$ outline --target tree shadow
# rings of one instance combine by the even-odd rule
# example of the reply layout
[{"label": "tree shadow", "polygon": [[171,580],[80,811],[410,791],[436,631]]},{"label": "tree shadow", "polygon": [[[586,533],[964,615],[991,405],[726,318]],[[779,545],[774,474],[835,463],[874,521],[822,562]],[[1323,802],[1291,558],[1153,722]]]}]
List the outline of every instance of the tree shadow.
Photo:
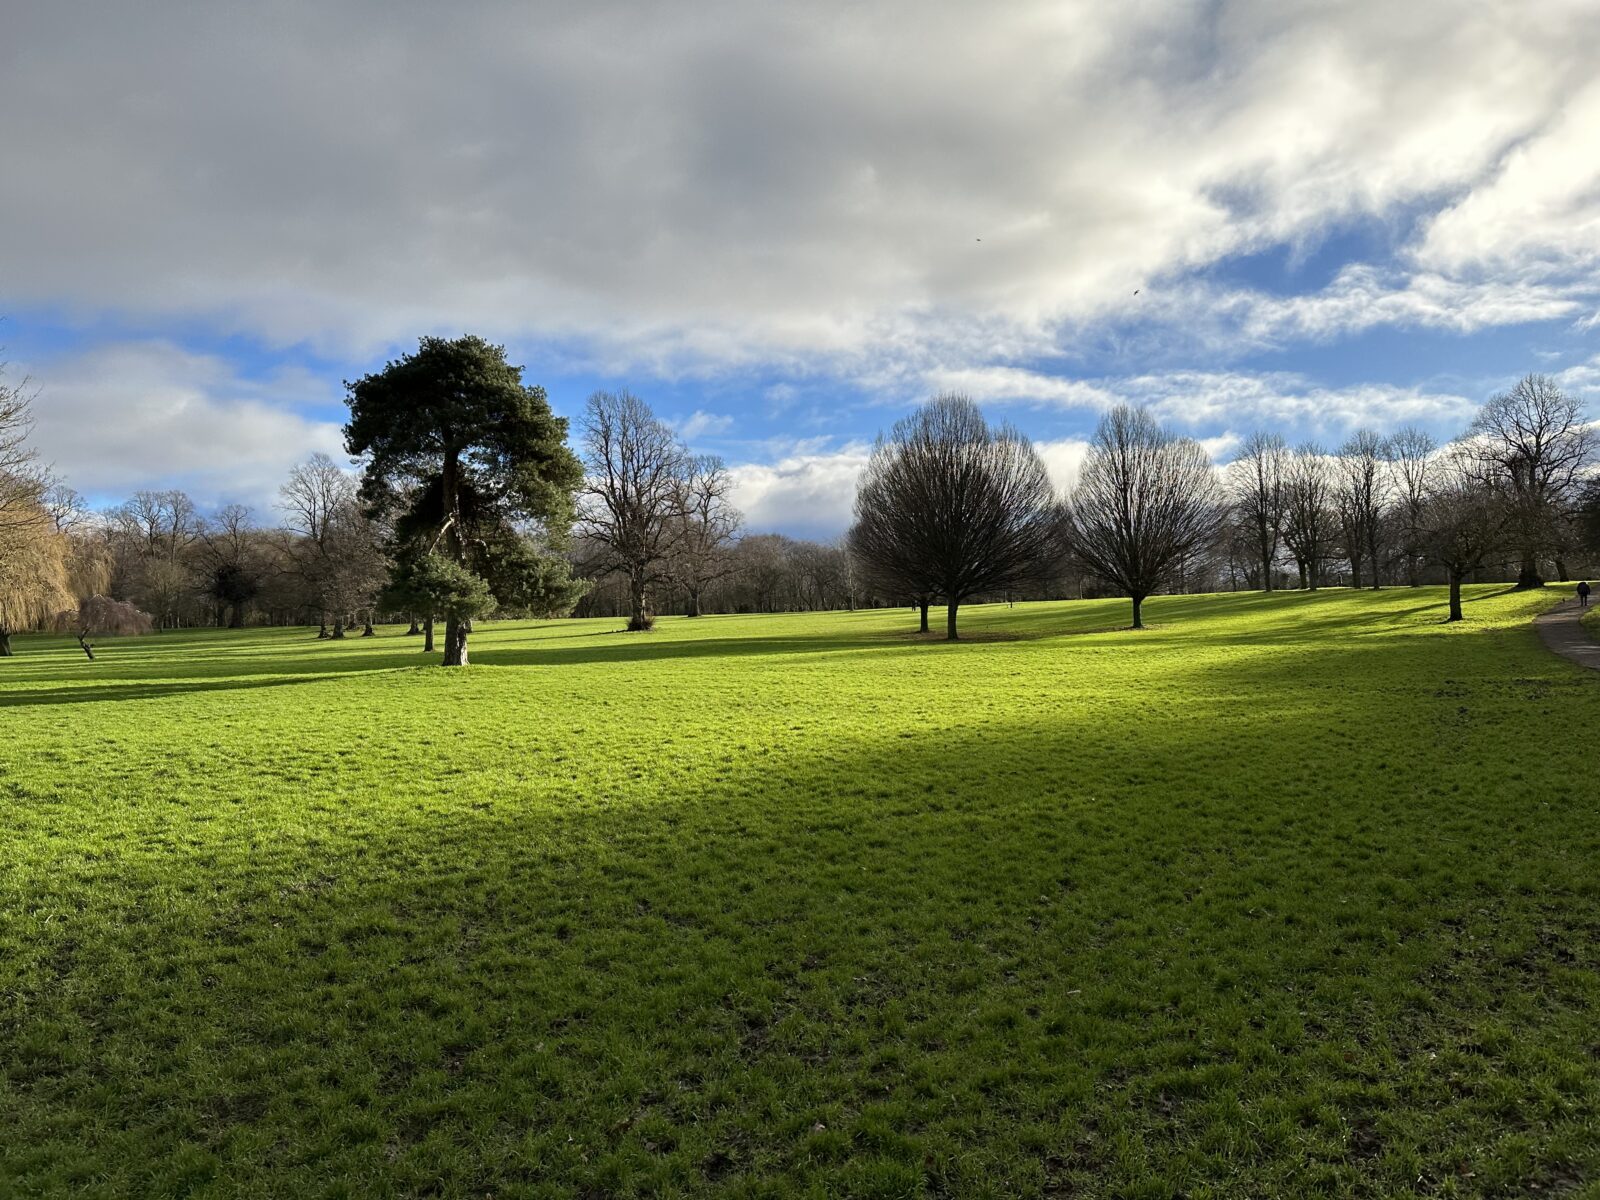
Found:
[{"label": "tree shadow", "polygon": [[[794,1195],[839,1172],[803,1133],[821,1123],[922,1175],[957,1157],[988,1161],[1005,1176],[1047,1154],[1016,1131],[1062,1125],[1062,1095],[1075,1096],[1067,1139],[1098,1155],[1097,1124],[1116,1124],[1142,1161],[1174,1156],[1198,1172],[1240,1169],[1190,1150],[1213,1136],[1206,1097],[1245,1088],[1250,1104],[1292,1106],[1326,1079],[1329,1061],[1387,1078],[1427,1059],[1436,1027],[1469,1020],[1485,989],[1527,990],[1526,971],[1461,949],[1527,926],[1559,944],[1582,945],[1590,917],[1579,862],[1527,885],[1588,820],[1588,803],[1550,797],[1538,823],[1509,840],[1495,804],[1465,805],[1453,782],[1495,797],[1515,764],[1431,763],[1406,776],[1406,804],[1379,797],[1350,743],[1380,762],[1409,747],[1382,706],[1354,711],[1340,741],[1281,692],[1238,706],[1267,668],[1252,662],[1211,671],[1207,694],[1128,727],[1105,728],[1096,716],[1024,716],[976,729],[900,729],[824,746],[794,741],[775,757],[742,756],[686,794],[602,777],[602,790],[440,792],[440,777],[398,779],[381,801],[283,799],[269,852],[260,845],[260,815],[208,824],[192,839],[171,836],[173,810],[160,804],[116,822],[114,848],[29,877],[28,922],[11,932],[14,1015],[0,1024],[0,1055],[14,1083],[11,1111],[33,1136],[64,1118],[109,1189],[194,1158],[197,1137],[230,1178],[272,1177],[285,1192],[316,1192],[317,1172],[393,1182],[392,1190],[460,1193],[534,1188],[560,1147],[564,1183],[599,1195],[623,1190],[615,1173],[670,1157],[680,1188],[787,1180]],[[1227,787],[1201,766],[1264,745],[1291,746],[1280,782]],[[1387,1089],[1369,1102],[1447,1119],[1473,1109],[1473,1087]],[[1503,1036],[1540,1050],[1563,1014],[1535,1012]],[[1376,1193],[1392,1190],[1377,1161],[1352,1168]],[[1305,1150],[1299,1142],[1257,1150],[1288,1168]],[[1510,1112],[1505,1089],[1543,1084],[1498,1081],[1490,1098]],[[929,1190],[959,1195],[956,1181],[932,1178]],[[116,1119],[82,1120],[102,1102]],[[1579,769],[1581,748],[1557,751]]]}]

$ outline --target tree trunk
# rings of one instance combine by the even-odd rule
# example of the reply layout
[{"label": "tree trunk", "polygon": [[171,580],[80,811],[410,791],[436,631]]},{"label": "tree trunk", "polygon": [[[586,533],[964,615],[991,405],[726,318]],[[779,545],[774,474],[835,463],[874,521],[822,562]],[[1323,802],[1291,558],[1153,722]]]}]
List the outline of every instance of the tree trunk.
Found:
[{"label": "tree trunk", "polygon": [[920,625],[919,632],[924,633],[929,632],[929,614],[930,602],[926,597],[919,600],[920,614]]},{"label": "tree trunk", "polygon": [[1524,554],[1521,562],[1518,578],[1515,585],[1517,589],[1527,589],[1543,587],[1544,582],[1538,571],[1536,557],[1531,554]]},{"label": "tree trunk", "polygon": [[13,656],[13,651],[11,643],[11,634],[9,630],[0,628],[0,657],[9,657]]},{"label": "tree trunk", "polygon": [[469,666],[469,660],[467,643],[470,630],[470,622],[450,616],[446,621],[445,644],[443,666]]},{"label": "tree trunk", "polygon": [[1145,596],[1137,593],[1132,596],[1133,614],[1132,628],[1137,629],[1145,628],[1142,621],[1142,606]]},{"label": "tree trunk", "polygon": [[409,626],[406,632],[405,636],[418,636],[422,632],[416,616],[412,614],[409,619]]},{"label": "tree trunk", "polygon": [[331,636],[332,639],[343,639],[345,636],[344,617],[335,617],[333,629]]},{"label": "tree trunk", "polygon": [[364,624],[362,637],[375,637],[375,631],[370,620],[367,620]]},{"label": "tree trunk", "polygon": [[698,590],[689,590],[685,615],[692,618],[701,615],[700,611],[699,594]]},{"label": "tree trunk", "polygon": [[319,627],[319,632],[317,636],[319,640],[326,639],[330,636],[327,627],[326,619],[324,618]]},{"label": "tree trunk", "polygon": [[627,627],[629,631],[643,631],[649,628],[647,609],[648,601],[646,580],[641,576],[635,576],[630,579],[630,617]]},{"label": "tree trunk", "polygon": [[1564,559],[1558,556],[1554,561],[1558,582],[1563,583],[1570,582],[1568,571]]},{"label": "tree trunk", "polygon": [[1461,596],[1461,590],[1462,580],[1465,572],[1452,569],[1449,573],[1449,611],[1448,622],[1455,622],[1463,619]]},{"label": "tree trunk", "polygon": [[433,653],[435,649],[434,619],[431,615],[426,618],[424,625],[424,653]]},{"label": "tree trunk", "polygon": [[1353,590],[1359,590],[1362,588],[1362,580],[1361,570],[1362,560],[1359,556],[1353,555],[1350,557],[1351,569],[1351,580]]},{"label": "tree trunk", "polygon": [[958,603],[950,600],[947,604],[947,623],[946,640],[951,641],[958,640],[957,623]]}]

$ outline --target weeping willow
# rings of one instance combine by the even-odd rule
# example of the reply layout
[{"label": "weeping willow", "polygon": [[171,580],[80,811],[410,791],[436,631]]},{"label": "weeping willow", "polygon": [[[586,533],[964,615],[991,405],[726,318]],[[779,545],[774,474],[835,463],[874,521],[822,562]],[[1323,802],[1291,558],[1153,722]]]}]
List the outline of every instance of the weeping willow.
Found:
[{"label": "weeping willow", "polygon": [[12,515],[0,527],[0,656],[11,656],[11,633],[36,628],[64,607],[74,604],[78,600],[73,588],[73,548],[68,538],[55,529],[44,510]]}]

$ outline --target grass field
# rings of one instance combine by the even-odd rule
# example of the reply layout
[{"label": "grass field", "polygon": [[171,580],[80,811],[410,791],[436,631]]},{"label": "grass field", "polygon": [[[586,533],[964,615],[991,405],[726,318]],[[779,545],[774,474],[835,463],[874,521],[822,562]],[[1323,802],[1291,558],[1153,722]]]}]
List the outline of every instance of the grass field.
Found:
[{"label": "grass field", "polygon": [[470,670],[424,669],[415,638],[315,642],[303,631],[207,631],[103,643],[93,665],[66,639],[22,638],[0,681],[0,1196],[1437,1196],[1595,1194],[1600,1185],[1600,679],[1545,654],[1527,623],[1551,598],[1471,588],[1465,625],[1444,626],[1440,590],[1153,598],[1144,633],[1125,632],[1125,601],[964,609],[962,644],[921,641],[907,612],[664,619],[652,635],[615,634],[615,620],[489,626],[474,635]]}]

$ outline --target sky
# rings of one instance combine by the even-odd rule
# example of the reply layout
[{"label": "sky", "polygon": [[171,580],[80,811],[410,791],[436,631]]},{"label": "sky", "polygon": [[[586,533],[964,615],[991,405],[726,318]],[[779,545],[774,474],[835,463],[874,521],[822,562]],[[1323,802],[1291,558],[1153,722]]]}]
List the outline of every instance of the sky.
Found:
[{"label": "sky", "polygon": [[1535,370],[1600,406],[1600,4],[1326,0],[943,3],[416,3],[400,0],[213,5],[56,1],[8,5],[0,59],[0,337],[10,383],[30,380],[40,452],[98,505],[147,487],[183,486],[204,506],[246,502],[266,521],[287,468],[316,450],[343,456],[344,385],[431,335],[476,332],[503,344],[561,414],[576,418],[592,390],[629,387],[699,451],[728,461],[749,529],[828,538],[847,527],[855,479],[875,435],[933,393],[960,390],[1034,439],[1058,483],[1068,485],[1099,414],[1121,400],[1142,405],[1223,460],[1258,427],[1332,446],[1360,427],[1458,433],[1482,400]]}]

